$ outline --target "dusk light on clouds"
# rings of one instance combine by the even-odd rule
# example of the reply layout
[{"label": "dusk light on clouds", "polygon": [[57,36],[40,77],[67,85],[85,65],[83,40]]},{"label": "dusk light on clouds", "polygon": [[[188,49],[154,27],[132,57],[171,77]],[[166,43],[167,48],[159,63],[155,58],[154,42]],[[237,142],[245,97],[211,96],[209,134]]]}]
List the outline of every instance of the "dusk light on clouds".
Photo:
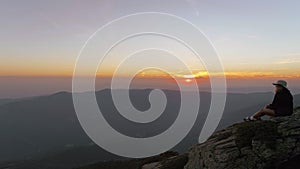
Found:
[{"label": "dusk light on clouds", "polygon": [[[68,78],[72,76],[75,62],[81,47],[94,32],[102,26],[112,20],[130,14],[140,12],[158,12],[169,13],[185,19],[195,25],[204,33],[214,46],[222,61],[229,83],[231,78],[236,79],[248,79],[265,77],[258,83],[262,86],[277,78],[286,78],[296,81],[300,76],[300,46],[300,24],[299,20],[300,12],[298,8],[300,5],[300,1],[284,1],[274,0],[258,1],[248,0],[244,1],[234,0],[219,1],[215,0],[206,0],[202,1],[192,0],[142,1],[136,0],[130,1],[114,0],[92,1],[69,0],[61,1],[45,1],[29,0],[25,3],[20,3],[16,0],[2,0],[0,7],[0,19],[1,23],[0,32],[0,53],[1,57],[0,72],[1,79],[9,86],[10,82],[3,78],[21,77],[16,80],[18,81],[27,77],[60,78]],[[186,73],[185,69],[174,66],[173,74],[184,77],[207,77],[207,73],[203,64],[184,53],[180,57],[187,60],[191,69],[194,70],[193,74]],[[130,44],[124,47],[107,59],[103,70],[99,71],[98,77],[108,77],[112,75],[111,65],[117,63],[118,57]],[[164,77],[163,72],[141,72],[144,78],[148,77]],[[153,38],[152,43],[160,43]],[[244,80],[234,84],[243,84]],[[216,71],[212,76],[217,75]],[[126,73],[121,76],[126,76]]]}]

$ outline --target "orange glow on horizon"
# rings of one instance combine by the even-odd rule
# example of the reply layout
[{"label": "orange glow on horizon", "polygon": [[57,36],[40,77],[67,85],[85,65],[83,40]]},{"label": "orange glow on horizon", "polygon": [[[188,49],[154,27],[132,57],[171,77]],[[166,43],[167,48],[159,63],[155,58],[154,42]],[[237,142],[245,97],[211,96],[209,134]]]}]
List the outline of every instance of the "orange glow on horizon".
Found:
[{"label": "orange glow on horizon", "polygon": [[[219,77],[224,75],[227,77],[225,78],[234,79],[249,79],[253,78],[255,79],[257,78],[262,79],[267,78],[265,79],[272,78],[280,78],[293,79],[300,78],[300,72],[283,72],[279,73],[275,72],[256,72],[252,71],[246,72],[247,71],[242,72],[242,71],[221,72],[217,72],[209,73],[205,71],[193,72],[193,74],[186,74],[174,73],[170,75],[166,73],[162,72],[155,71],[151,72],[143,72],[136,74],[136,77],[141,78],[169,78],[173,76],[174,77],[185,79],[207,79],[210,77]],[[30,72],[22,71],[24,72],[13,71],[7,72],[9,71],[0,71],[0,76],[5,77],[11,76],[18,77],[18,76],[23,77],[70,77],[74,76],[72,71],[62,70],[53,71],[47,70],[49,71],[36,71]],[[110,78],[112,77],[112,73],[107,71],[107,72],[98,73],[96,78]],[[89,75],[85,74],[80,75],[83,77],[89,77]],[[121,75],[117,77],[130,77],[126,75],[125,75]]]}]

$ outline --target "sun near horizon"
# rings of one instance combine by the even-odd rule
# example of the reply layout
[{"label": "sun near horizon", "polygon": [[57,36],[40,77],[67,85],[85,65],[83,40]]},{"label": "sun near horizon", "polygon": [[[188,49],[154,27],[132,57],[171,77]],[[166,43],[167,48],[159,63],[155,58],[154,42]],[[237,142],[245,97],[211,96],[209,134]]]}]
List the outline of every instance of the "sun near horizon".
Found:
[{"label": "sun near horizon", "polygon": [[[77,57],[81,49],[90,36],[102,26],[117,18],[141,11],[159,11],[172,14],[183,18],[197,26],[206,36],[214,47],[224,68],[224,72],[206,72],[205,64],[194,58],[184,51],[180,45],[163,39],[159,40],[151,36],[134,38],[128,41],[109,55],[99,71],[95,73],[91,73],[88,66],[86,72],[82,72],[82,76],[96,76],[101,86],[108,86],[108,79],[112,77],[115,68],[126,51],[145,45],[142,41],[158,46],[167,44],[171,49],[178,49],[180,58],[186,61],[191,72],[175,64],[170,68],[169,76],[164,72],[151,71],[141,72],[131,72],[132,65],[128,65],[127,70],[117,76],[122,78],[131,77],[134,73],[138,73],[137,78],[141,79],[139,87],[150,85],[158,87],[167,87],[172,81],[171,76],[181,78],[184,83],[191,84],[194,79],[201,86],[208,83],[209,77],[216,77],[220,75],[225,75],[228,82],[228,88],[233,88],[237,91],[259,91],[271,90],[269,85],[273,80],[284,79],[288,81],[291,88],[295,93],[299,93],[300,75],[300,45],[300,25],[295,16],[300,15],[297,2],[290,3],[269,1],[245,2],[238,1],[213,3],[209,1],[205,2],[189,1],[172,1],[173,6],[168,3],[135,2],[129,3],[122,2],[114,3],[110,1],[85,3],[87,2],[61,3],[58,8],[54,1],[39,3],[29,0],[28,5],[14,1],[7,1],[0,6],[0,11],[7,15],[0,15],[2,25],[0,35],[0,54],[1,58],[0,67],[0,77],[2,98],[36,95],[71,89],[71,81]],[[150,55],[133,64],[137,65],[153,61]],[[162,56],[160,62],[169,62]],[[188,30],[182,30],[183,35]],[[132,5],[135,3],[141,6]]]}]

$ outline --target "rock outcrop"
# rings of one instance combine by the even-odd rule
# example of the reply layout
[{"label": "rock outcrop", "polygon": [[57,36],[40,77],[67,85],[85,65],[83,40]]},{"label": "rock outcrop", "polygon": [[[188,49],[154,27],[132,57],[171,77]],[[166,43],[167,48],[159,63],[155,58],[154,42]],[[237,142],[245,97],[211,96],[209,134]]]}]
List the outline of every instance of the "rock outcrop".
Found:
[{"label": "rock outcrop", "polygon": [[[250,122],[244,122],[233,125],[212,135],[205,143],[193,146],[189,151],[188,161],[184,168],[185,169],[273,169],[298,168],[300,163],[298,160],[300,155],[300,108],[296,108],[293,115],[286,117],[277,117],[270,120]],[[297,167],[291,165],[298,165]]]}]

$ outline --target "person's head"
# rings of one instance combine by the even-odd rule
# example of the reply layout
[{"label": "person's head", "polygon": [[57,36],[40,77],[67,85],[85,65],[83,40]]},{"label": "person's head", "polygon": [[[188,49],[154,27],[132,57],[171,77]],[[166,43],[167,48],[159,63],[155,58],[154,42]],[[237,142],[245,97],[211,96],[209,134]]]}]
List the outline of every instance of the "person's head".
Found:
[{"label": "person's head", "polygon": [[286,88],[287,88],[287,82],[283,80],[279,80],[275,83],[272,84],[275,86],[275,91],[276,93],[281,91]]},{"label": "person's head", "polygon": [[283,90],[283,87],[280,85],[275,85],[275,93],[277,93]]}]

